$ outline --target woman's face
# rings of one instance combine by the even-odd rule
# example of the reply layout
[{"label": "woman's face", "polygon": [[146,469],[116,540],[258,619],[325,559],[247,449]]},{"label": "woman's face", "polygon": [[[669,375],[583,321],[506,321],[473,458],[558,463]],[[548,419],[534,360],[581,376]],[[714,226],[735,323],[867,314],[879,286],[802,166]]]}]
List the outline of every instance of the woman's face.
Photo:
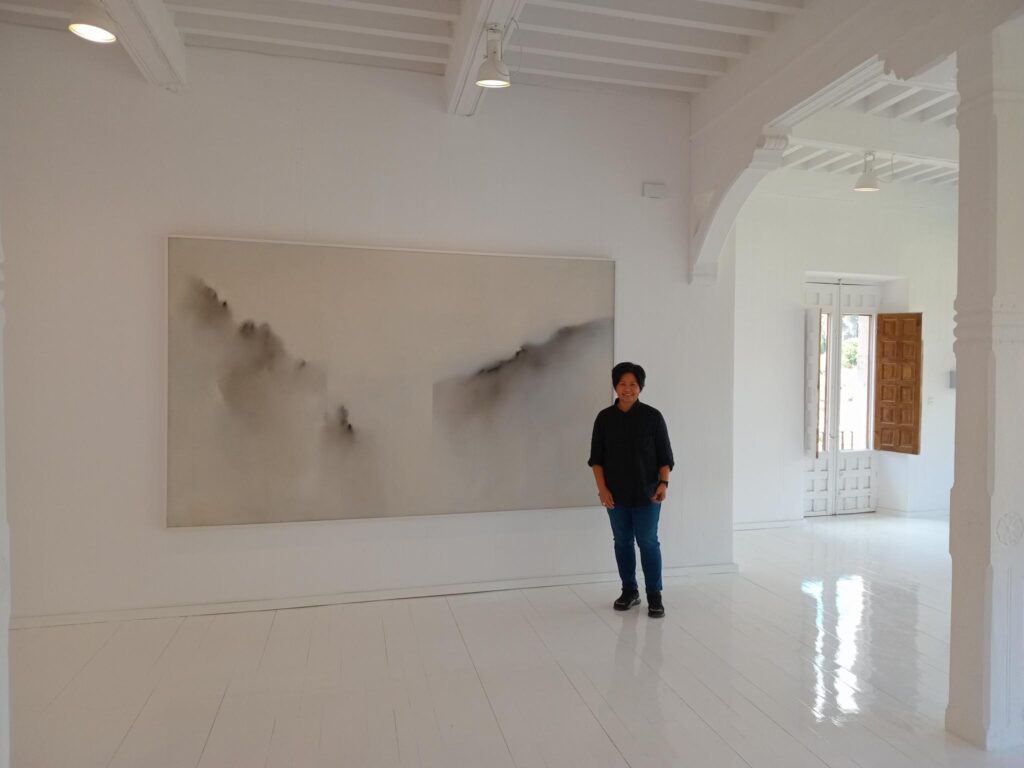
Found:
[{"label": "woman's face", "polygon": [[619,399],[623,405],[631,405],[637,401],[640,393],[640,389],[638,381],[633,373],[625,373],[619,380],[615,387],[615,391]]}]

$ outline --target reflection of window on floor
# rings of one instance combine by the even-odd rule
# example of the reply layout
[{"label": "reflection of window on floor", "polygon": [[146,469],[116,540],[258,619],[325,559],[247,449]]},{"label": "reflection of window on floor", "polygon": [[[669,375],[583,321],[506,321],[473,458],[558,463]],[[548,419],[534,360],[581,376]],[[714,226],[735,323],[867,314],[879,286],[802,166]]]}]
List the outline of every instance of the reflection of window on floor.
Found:
[{"label": "reflection of window on floor", "polygon": [[[821,580],[804,581],[801,591],[815,600],[815,625],[817,632],[814,649],[815,703],[812,711],[819,722],[829,718],[837,710],[842,713],[855,713],[861,711],[857,699],[860,684],[856,672],[859,653],[858,643],[864,612],[864,584],[861,575],[839,577],[834,584],[834,595],[826,595],[825,585]],[[834,648],[833,658],[825,658],[828,647]]]}]

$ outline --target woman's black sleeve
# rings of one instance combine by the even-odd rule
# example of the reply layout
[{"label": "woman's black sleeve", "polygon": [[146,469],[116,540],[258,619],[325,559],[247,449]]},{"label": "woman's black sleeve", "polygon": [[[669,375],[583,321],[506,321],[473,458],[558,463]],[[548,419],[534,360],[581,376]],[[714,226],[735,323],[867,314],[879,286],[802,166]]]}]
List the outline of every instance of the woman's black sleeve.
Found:
[{"label": "woman's black sleeve", "polygon": [[666,423],[662,415],[659,412],[655,430],[655,445],[657,460],[657,465],[659,468],[667,465],[670,469],[674,468],[674,459],[669,437]]},{"label": "woman's black sleeve", "polygon": [[604,451],[604,431],[601,422],[600,415],[595,420],[592,435],[590,455],[588,462],[588,466],[603,466],[605,458]]}]

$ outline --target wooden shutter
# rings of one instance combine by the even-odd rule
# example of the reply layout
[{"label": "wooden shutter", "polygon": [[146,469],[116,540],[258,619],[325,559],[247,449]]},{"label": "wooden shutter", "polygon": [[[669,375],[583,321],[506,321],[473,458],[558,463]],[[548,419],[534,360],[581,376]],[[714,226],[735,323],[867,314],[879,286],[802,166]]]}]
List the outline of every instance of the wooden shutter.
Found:
[{"label": "wooden shutter", "polygon": [[818,457],[818,434],[820,427],[818,423],[819,411],[819,395],[820,339],[821,309],[815,308],[805,310],[805,352],[804,395],[805,403],[804,426],[804,447],[806,455]]},{"label": "wooden shutter", "polygon": [[918,313],[878,314],[875,370],[874,449],[911,454],[920,454],[920,437],[923,347],[922,342],[922,315]]}]

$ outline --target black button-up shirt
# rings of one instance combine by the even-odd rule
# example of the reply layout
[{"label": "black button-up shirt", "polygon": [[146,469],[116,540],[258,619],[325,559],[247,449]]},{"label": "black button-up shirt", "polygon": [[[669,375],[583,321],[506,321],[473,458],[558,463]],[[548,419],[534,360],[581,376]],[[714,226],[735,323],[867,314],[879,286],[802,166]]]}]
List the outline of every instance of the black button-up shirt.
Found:
[{"label": "black button-up shirt", "polygon": [[665,419],[657,409],[638,401],[627,412],[621,411],[616,404],[600,411],[595,420],[588,466],[601,466],[604,472],[605,482],[617,505],[638,506],[650,504],[658,484],[660,466],[675,467]]}]

